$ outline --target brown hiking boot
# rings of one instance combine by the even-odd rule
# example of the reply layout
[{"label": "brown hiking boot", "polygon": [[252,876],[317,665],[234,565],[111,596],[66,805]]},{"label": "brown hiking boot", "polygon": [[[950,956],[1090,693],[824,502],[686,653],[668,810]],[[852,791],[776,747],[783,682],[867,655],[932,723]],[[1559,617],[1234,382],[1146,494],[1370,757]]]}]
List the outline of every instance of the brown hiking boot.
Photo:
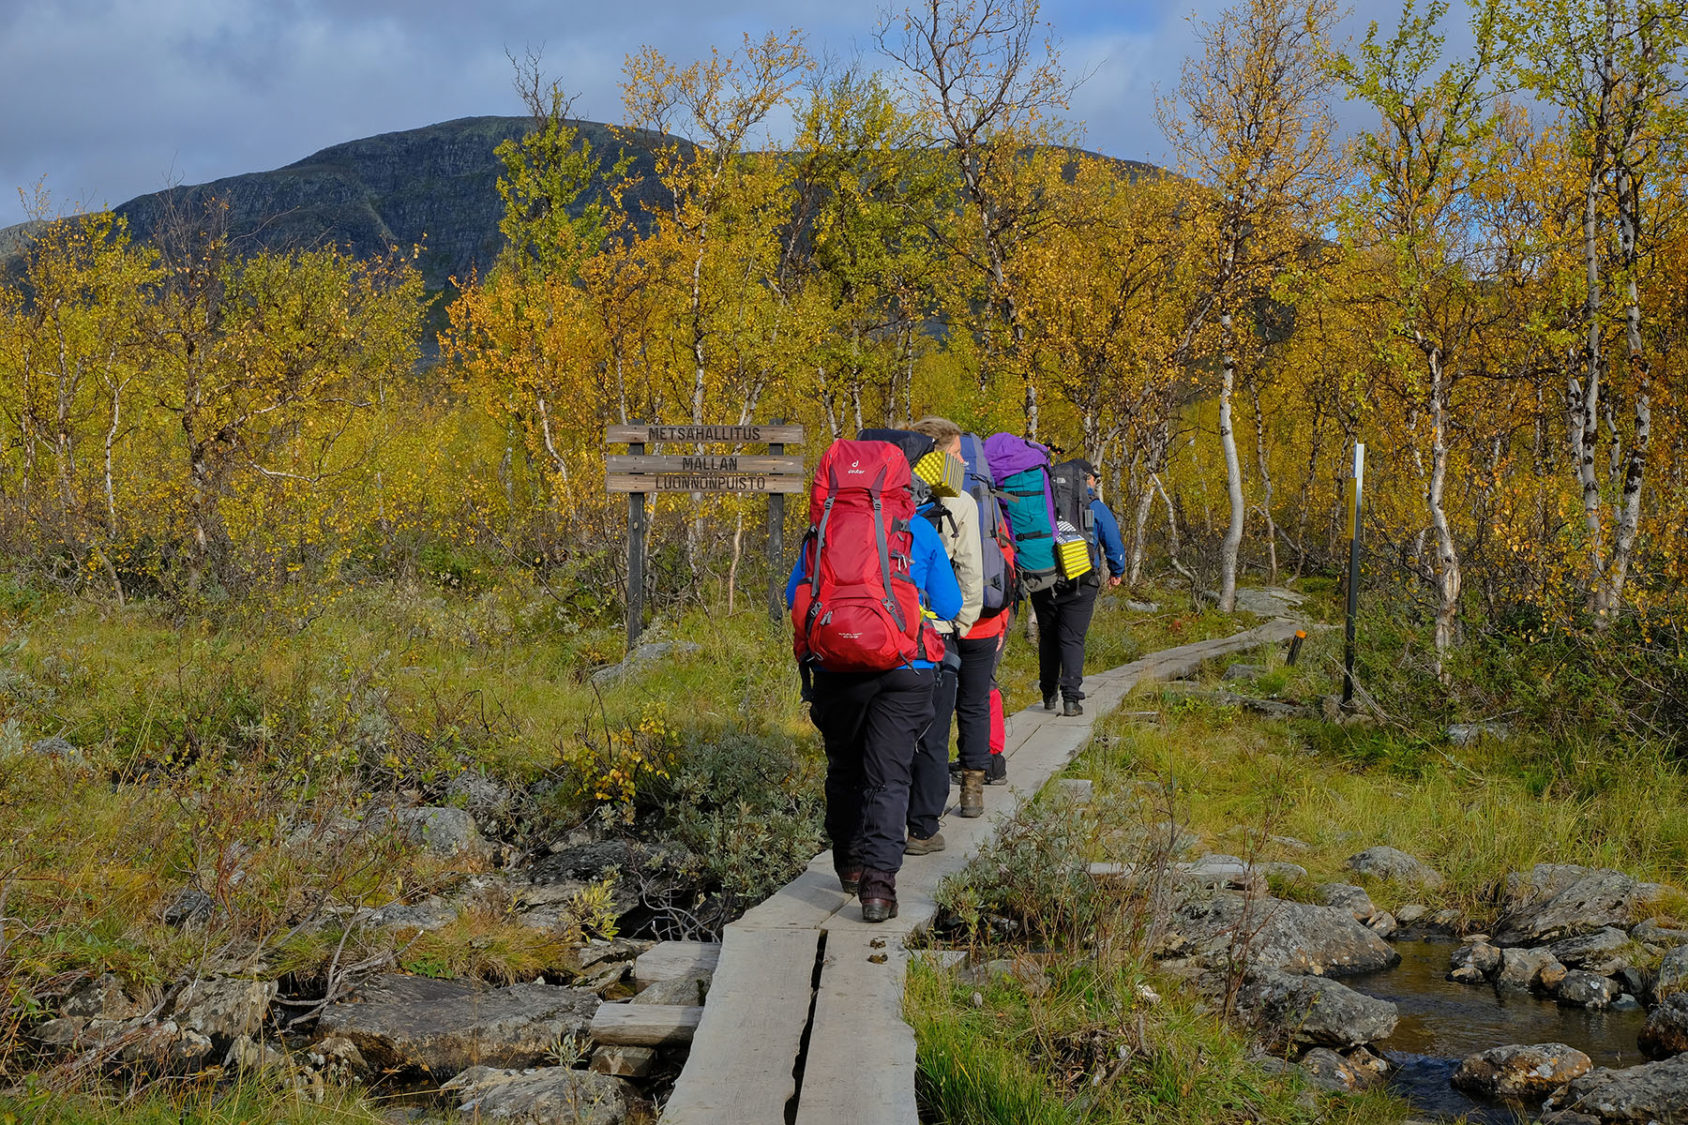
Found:
[{"label": "brown hiking boot", "polygon": [[984,811],[983,787],[985,783],[986,770],[963,770],[961,777],[961,794],[958,815],[964,818],[975,818],[981,816]]},{"label": "brown hiking boot", "polygon": [[947,844],[939,831],[928,837],[921,837],[910,833],[905,844],[905,854],[918,856],[946,850]]},{"label": "brown hiking boot", "polygon": [[863,921],[870,923],[882,922],[897,916],[897,904],[894,873],[870,869],[863,869],[859,891]]}]

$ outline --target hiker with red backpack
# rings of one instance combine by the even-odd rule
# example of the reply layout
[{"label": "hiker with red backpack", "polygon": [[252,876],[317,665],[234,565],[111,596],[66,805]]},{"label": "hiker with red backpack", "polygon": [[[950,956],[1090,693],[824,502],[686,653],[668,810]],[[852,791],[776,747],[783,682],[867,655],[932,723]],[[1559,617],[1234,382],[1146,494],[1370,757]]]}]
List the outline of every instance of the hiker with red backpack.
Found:
[{"label": "hiker with red backpack", "polygon": [[931,619],[953,620],[962,610],[962,596],[939,537],[927,520],[916,517],[915,478],[901,448],[882,441],[840,441],[829,447],[817,464],[810,494],[810,526],[785,590],[794,628],[794,651],[803,672],[811,718],[823,738],[827,759],[825,827],[833,846],[833,862],[844,891],[858,894],[865,922],[880,922],[897,915],[896,876],[903,859],[914,746],[933,715],[934,670],[946,651]]}]

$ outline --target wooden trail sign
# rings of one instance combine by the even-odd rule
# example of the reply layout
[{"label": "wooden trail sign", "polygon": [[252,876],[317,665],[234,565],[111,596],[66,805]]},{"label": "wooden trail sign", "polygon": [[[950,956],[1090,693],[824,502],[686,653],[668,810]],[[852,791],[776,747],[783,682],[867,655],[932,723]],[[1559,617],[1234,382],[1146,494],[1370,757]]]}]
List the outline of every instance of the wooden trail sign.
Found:
[{"label": "wooden trail sign", "polygon": [[[807,492],[808,481],[801,456],[785,456],[785,445],[803,442],[803,426],[776,424],[631,424],[606,426],[605,444],[627,444],[628,454],[606,454],[606,491],[629,494],[629,549],[627,616],[628,650],[632,650],[642,629],[646,536],[646,496],[653,493],[735,493],[765,494],[769,497],[768,538],[771,571],[768,608],[777,621],[783,610],[781,563],[783,559],[784,496]],[[699,445],[767,444],[768,455],[708,454],[696,452]],[[691,446],[692,452],[676,454],[647,454],[647,445],[663,444]]]},{"label": "wooden trail sign", "polygon": [[809,482],[804,477],[735,472],[659,472],[646,474],[612,473],[606,475],[607,491],[611,493],[754,493],[785,494],[806,492]]}]

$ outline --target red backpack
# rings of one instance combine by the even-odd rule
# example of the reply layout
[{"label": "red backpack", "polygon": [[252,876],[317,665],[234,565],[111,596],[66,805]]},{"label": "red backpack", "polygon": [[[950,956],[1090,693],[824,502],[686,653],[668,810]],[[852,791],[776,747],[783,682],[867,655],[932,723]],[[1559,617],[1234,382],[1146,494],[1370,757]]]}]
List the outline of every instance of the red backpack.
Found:
[{"label": "red backpack", "polygon": [[908,461],[900,449],[883,441],[837,441],[828,448],[817,465],[810,495],[810,530],[802,547],[805,579],[797,588],[791,610],[797,660],[814,662],[832,672],[883,672],[922,658],[935,661],[942,658],[942,639],[924,623],[919,591],[910,574],[912,543],[910,524],[915,512]]}]

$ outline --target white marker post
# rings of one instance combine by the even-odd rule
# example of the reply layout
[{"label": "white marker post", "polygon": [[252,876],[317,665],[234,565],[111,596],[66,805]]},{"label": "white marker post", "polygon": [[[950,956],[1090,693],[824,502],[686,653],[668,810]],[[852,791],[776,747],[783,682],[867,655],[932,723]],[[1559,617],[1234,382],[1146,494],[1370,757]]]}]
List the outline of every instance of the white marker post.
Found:
[{"label": "white marker post", "polygon": [[1352,493],[1349,511],[1350,564],[1348,572],[1344,663],[1345,669],[1342,703],[1345,707],[1351,705],[1355,691],[1354,667],[1356,662],[1358,593],[1360,576],[1361,542],[1365,443],[1355,443],[1351,483]]}]

